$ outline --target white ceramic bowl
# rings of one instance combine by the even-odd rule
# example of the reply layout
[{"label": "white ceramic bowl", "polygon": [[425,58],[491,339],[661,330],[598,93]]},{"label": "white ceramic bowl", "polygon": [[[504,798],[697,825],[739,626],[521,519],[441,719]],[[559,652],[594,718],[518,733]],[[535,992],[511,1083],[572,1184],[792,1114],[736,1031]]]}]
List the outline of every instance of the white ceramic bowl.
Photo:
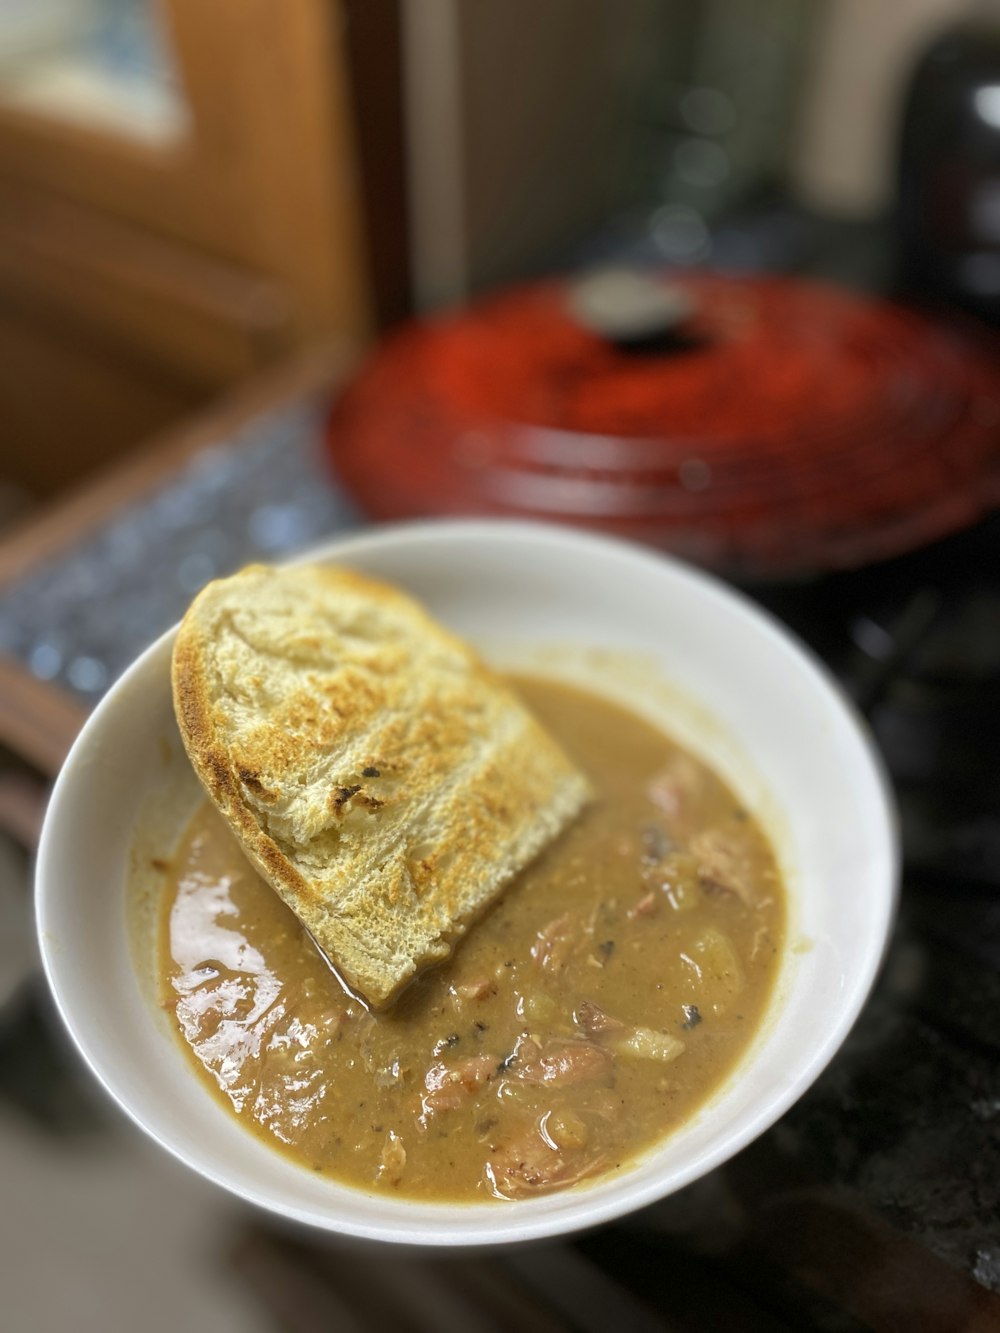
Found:
[{"label": "white ceramic bowl", "polygon": [[858,721],[824,671],[777,624],[714,580],[673,560],[601,538],[532,524],[472,521],[384,528],[328,545],[305,558],[342,562],[404,586],[499,665],[528,665],[591,684],[661,722],[715,765],[768,825],[785,869],[791,899],[789,941],[768,1019],[737,1070],[695,1118],[623,1173],[585,1187],[517,1203],[421,1204],[337,1186],[286,1159],[246,1132],[201,1084],[139,985],[126,926],[125,896],[129,855],[139,811],[164,784],[167,752],[179,753],[167,672],[174,631],[153,644],[109,691],[82,731],[54,788],[36,868],[38,919],[44,965],[59,1010],[86,1061],[114,1099],[152,1137],[192,1168],[245,1199],[297,1221],[364,1238],[429,1245],[477,1245],[538,1239],[593,1225],[659,1199],[718,1166],[772,1124],[812,1083],[845,1038],[873,983],[892,921],[897,870],[895,824],[886,779]]}]

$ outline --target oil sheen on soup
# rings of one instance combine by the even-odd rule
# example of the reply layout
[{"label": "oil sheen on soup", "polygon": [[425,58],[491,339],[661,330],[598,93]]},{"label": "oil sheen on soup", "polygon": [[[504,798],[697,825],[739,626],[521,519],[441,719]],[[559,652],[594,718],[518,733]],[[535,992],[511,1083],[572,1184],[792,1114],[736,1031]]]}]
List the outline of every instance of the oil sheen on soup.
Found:
[{"label": "oil sheen on soup", "polygon": [[526,871],[467,935],[449,962],[417,979],[388,1013],[375,1015],[345,992],[289,909],[249,866],[219,815],[207,804],[196,814],[166,874],[159,940],[160,992],[196,1069],[245,1126],[308,1168],[353,1186],[426,1200],[519,1199],[581,1182],[623,1167],[693,1114],[747,1048],[767,1006],[782,944],[785,900],[773,853],[761,829],[714,773],[647,723],[610,702],[558,683],[520,677],[515,683],[527,703],[589,776],[597,796],[579,820]]}]

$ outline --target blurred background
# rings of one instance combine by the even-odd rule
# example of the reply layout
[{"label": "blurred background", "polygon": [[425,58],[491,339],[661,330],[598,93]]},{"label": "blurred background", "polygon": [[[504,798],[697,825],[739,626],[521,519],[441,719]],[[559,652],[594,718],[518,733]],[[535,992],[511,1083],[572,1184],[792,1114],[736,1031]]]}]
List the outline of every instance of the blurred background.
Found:
[{"label": "blurred background", "polygon": [[[1000,1001],[1000,358],[1000,0],[902,0],[158,0],[0,0],[0,1198],[0,1326],[10,1330],[492,1328],[1000,1328],[1000,1052],[991,1015]],[[29,868],[47,787],[89,706],[209,578],[367,522],[442,513],[520,513],[612,531],[694,559],[738,584],[784,619],[820,653],[869,719],[900,793],[908,893],[885,979],[849,1046],[814,1091],[760,1144],[693,1191],[585,1241],[486,1261],[384,1261],[350,1254],[247,1213],[140,1142],[94,1091],[49,1014],[31,942]]]},{"label": "blurred background", "polygon": [[858,0],[706,0],[627,0],[613,8],[596,0],[493,3],[295,3],[283,6],[222,0],[210,8],[180,0],[4,0],[0,9],[0,224],[3,228],[1,400],[4,408],[4,482],[11,506],[50,496],[293,351],[333,334],[359,340],[409,313],[461,302],[488,287],[604,258],[820,272],[869,286],[887,281],[892,239],[884,227],[897,198],[904,103],[919,57],[949,23],[990,7],[963,0],[906,0],[876,7]]}]

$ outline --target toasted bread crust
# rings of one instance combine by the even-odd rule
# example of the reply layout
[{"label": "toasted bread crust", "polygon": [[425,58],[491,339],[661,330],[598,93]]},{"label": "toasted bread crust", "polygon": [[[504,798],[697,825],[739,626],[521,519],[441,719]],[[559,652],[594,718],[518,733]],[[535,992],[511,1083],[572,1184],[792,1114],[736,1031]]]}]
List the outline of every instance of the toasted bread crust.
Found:
[{"label": "toasted bread crust", "polygon": [[181,624],[174,650],[172,673],[176,718],[194,769],[256,867],[294,911],[351,987],[377,1008],[386,1005],[421,968],[447,956],[457,938],[513,877],[575,816],[587,798],[587,783],[504,683],[491,673],[468,647],[432,620],[418,604],[394,588],[348,570],[317,566],[277,570],[254,566],[203,589]]}]

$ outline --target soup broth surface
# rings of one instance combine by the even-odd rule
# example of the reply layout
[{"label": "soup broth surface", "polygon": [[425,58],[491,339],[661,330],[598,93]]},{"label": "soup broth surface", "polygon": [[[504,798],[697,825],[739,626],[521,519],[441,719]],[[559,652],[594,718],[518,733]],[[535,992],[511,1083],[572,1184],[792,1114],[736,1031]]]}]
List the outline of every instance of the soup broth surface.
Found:
[{"label": "soup broth surface", "polygon": [[692,1115],[744,1053],[767,1007],[783,940],[785,902],[776,862],[763,830],[710,770],[648,723],[608,701],[561,683],[517,677],[518,692],[593,782],[595,799],[575,824],[515,881],[442,966],[416,979],[390,1012],[374,1015],[344,990],[290,910],[249,865],[220,816],[208,803],[197,812],[166,872],[158,939],[159,990],[196,1070],[246,1127],[309,1168],[356,1187],[439,1201],[520,1198],[575,1184],[626,1165]]}]

